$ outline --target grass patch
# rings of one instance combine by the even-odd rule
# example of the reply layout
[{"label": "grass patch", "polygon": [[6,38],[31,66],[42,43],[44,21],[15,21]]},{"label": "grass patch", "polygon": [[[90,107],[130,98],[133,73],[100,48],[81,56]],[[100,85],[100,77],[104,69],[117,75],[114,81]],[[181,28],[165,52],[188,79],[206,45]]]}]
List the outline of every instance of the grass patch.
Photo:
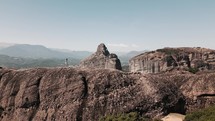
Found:
[{"label": "grass patch", "polygon": [[210,107],[205,109],[204,109],[194,112],[187,114],[184,121],[215,121],[215,105]]},{"label": "grass patch", "polygon": [[180,51],[176,49],[170,48],[166,48],[162,49],[159,49],[156,51],[164,53],[168,55],[178,55]]},{"label": "grass patch", "polygon": [[196,74],[199,70],[200,69],[193,67],[191,67],[187,70],[190,72],[194,74]]},{"label": "grass patch", "polygon": [[151,119],[140,116],[139,113],[135,112],[129,112],[131,113],[126,113],[114,115],[108,115],[101,118],[100,119],[99,121],[162,121],[158,119]]}]

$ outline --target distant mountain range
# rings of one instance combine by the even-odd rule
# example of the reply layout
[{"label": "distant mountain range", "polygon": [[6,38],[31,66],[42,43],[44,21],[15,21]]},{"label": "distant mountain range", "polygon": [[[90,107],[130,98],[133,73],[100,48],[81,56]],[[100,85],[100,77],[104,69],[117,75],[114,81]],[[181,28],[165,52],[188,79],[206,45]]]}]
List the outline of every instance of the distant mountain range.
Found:
[{"label": "distant mountain range", "polygon": [[15,44],[10,43],[0,42],[0,50],[11,46]]},{"label": "distant mountain range", "polygon": [[92,52],[84,51],[75,51],[56,49],[51,49],[41,45],[18,44],[3,43],[0,43],[0,65],[1,67],[18,68],[24,68],[43,67],[61,67],[65,66],[65,59],[68,58],[69,62],[68,62],[70,66],[79,64],[80,60],[90,55],[91,53]]},{"label": "distant mountain range", "polygon": [[[53,67],[62,66],[64,65],[64,61],[67,57],[69,60],[69,64],[72,65],[78,65],[81,60],[91,55],[92,53],[93,52],[85,51],[74,51],[63,49],[58,49],[48,48],[44,46],[40,45],[19,44],[4,43],[0,43],[0,66],[12,67],[19,68],[40,67]],[[125,52],[114,52],[119,55],[118,56],[121,61],[122,65],[128,65],[128,63],[129,59],[146,51],[132,51],[127,53]]]},{"label": "distant mountain range", "polygon": [[127,53],[121,54],[119,56],[120,61],[121,60],[122,65],[128,65],[129,60],[133,57],[145,52],[147,52],[147,50],[142,50],[144,51],[131,51]]},{"label": "distant mountain range", "polygon": [[91,53],[92,52],[84,51],[67,51],[67,52],[59,50],[51,49],[47,48],[44,46],[40,45],[36,45],[20,44],[16,44],[8,47],[1,47],[0,54],[5,55],[11,56],[14,57],[33,58],[35,59],[40,58],[46,59],[49,58],[55,58],[60,59],[71,58],[82,59],[90,55]]},{"label": "distant mountain range", "polygon": [[[12,57],[5,55],[0,55],[0,67],[15,68],[26,68],[43,67],[64,67],[65,65],[65,59],[55,59],[57,58],[51,59],[41,59],[43,58],[38,59],[26,58],[16,57]],[[68,63],[70,66],[74,66],[79,64],[80,60],[77,59],[69,58],[68,61],[69,59]]]}]

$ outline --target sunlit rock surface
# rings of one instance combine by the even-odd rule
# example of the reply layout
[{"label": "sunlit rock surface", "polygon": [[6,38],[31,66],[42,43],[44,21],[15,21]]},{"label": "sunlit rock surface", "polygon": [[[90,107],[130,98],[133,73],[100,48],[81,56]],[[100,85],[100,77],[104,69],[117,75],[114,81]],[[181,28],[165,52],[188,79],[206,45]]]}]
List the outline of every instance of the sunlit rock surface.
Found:
[{"label": "sunlit rock surface", "polygon": [[169,48],[159,49],[155,51],[147,52],[134,57],[129,61],[129,67],[131,72],[153,73],[164,72],[169,71],[173,69],[184,69],[195,68],[201,70],[214,70],[215,68],[215,50],[208,49],[204,48],[192,48],[184,47],[182,48]]},{"label": "sunlit rock surface", "polygon": [[121,63],[116,54],[112,54],[112,53],[110,54],[106,46],[103,43],[99,45],[96,52],[87,58],[81,61],[80,63],[80,67],[85,68],[96,68],[111,69],[115,69],[122,70]]}]

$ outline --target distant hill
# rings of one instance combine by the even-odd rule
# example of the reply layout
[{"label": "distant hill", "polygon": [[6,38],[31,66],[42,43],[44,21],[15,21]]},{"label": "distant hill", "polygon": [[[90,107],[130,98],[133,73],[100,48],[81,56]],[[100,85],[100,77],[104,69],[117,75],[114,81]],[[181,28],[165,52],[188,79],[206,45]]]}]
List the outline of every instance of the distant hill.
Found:
[{"label": "distant hill", "polygon": [[[44,46],[40,45],[19,44],[3,43],[2,43],[0,41],[0,54],[2,55],[6,55],[10,57],[24,58],[26,61],[26,57],[28,61],[30,59],[36,60],[35,59],[43,60],[50,59],[55,59],[61,60],[66,58],[70,58],[72,60],[81,60],[85,58],[86,58],[92,54],[92,52],[86,51],[73,51],[65,49],[58,49],[48,48]],[[129,59],[144,52],[146,52],[146,50],[142,50],[144,51],[140,51],[122,52],[116,52],[122,64],[127,66],[128,64]],[[55,63],[54,65],[56,65]]]},{"label": "distant hill", "polygon": [[120,61],[121,60],[122,65],[128,65],[129,60],[133,57],[145,52],[147,52],[147,50],[142,50],[144,51],[131,51],[127,53],[121,54],[119,56]]},{"label": "distant hill", "polygon": [[123,55],[131,58],[138,55],[148,51],[149,50],[145,50],[141,51],[131,51],[129,52],[125,55]]},{"label": "distant hill", "polygon": [[56,58],[60,59],[69,58],[73,58],[80,59],[85,58],[85,57],[90,55],[90,52],[82,51],[78,51],[64,52],[57,50],[50,49],[46,47],[41,45],[37,45],[21,44],[16,44],[2,49],[0,50],[0,54],[5,55],[11,56],[14,57],[33,58],[35,59],[40,58],[45,58],[43,59],[52,58]]},{"label": "distant hill", "polygon": [[60,49],[50,48],[53,50],[65,53],[69,53],[75,56],[73,56],[74,58],[83,59],[91,55],[92,53],[93,52],[85,51],[73,51],[66,49]]},{"label": "distant hill", "polygon": [[6,48],[10,46],[11,46],[15,45],[11,43],[0,42],[0,50]]},{"label": "distant hill", "polygon": [[[5,55],[0,55],[0,65],[1,67],[16,68],[26,68],[43,67],[63,67],[65,62],[65,60],[63,59],[55,59],[57,58],[51,59],[45,59],[39,58],[41,59],[24,58],[16,57],[12,57]],[[72,58],[68,58],[69,62],[68,60],[70,66],[74,65],[78,65],[80,61],[80,60]]]}]

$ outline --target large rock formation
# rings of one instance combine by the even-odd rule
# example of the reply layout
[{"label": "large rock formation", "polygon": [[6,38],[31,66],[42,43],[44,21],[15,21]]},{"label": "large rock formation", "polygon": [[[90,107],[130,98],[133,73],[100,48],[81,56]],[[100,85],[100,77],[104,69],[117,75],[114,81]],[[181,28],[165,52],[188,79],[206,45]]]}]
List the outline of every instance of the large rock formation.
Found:
[{"label": "large rock formation", "polygon": [[[58,120],[63,121],[70,120],[85,121],[89,120],[93,121],[98,120],[101,116],[112,113],[116,114],[122,112],[137,111],[151,116],[160,115],[174,109],[180,99],[183,101],[183,95],[175,89],[173,84],[166,85],[163,81],[157,84],[158,80],[149,80],[145,77],[141,76],[140,74],[132,75],[116,71],[104,70],[77,70],[66,68],[61,68],[57,69],[41,69],[19,70],[1,70],[0,95],[0,103],[2,110],[1,119],[2,121],[31,120]],[[166,101],[164,101],[168,98],[172,99]]]},{"label": "large rock formation", "polygon": [[131,72],[153,73],[163,72],[171,70],[176,68],[180,69],[184,69],[195,68],[201,70],[214,70],[215,68],[215,50],[208,49],[202,48],[191,48],[185,47],[183,48],[169,48],[159,49],[155,51],[147,52],[134,57],[129,61],[129,67]]},{"label": "large rock formation", "polygon": [[204,72],[199,72],[196,74],[191,74],[184,72],[177,72],[165,73],[154,75],[153,76],[154,79],[162,81],[163,80],[168,80],[170,84],[171,83],[174,83],[178,89],[177,90],[181,92],[186,99],[186,112],[190,112],[207,107],[208,107],[215,104],[215,71],[202,71]]},{"label": "large rock formation", "polygon": [[110,54],[106,46],[103,43],[99,45],[96,52],[89,57],[85,59],[80,62],[80,67],[89,68],[99,68],[112,69],[116,69],[120,70],[122,69],[120,61],[117,56],[116,54],[112,54],[112,53]]},{"label": "large rock formation", "polygon": [[186,109],[190,111],[194,109],[201,108],[208,105],[215,104],[215,72],[209,72],[202,74],[195,75],[193,74],[181,72],[177,74],[173,73],[143,75],[140,73],[125,73],[117,70],[101,69],[84,69],[62,68],[54,68],[50,69],[44,68],[37,68],[39,69],[17,70],[0,69],[0,121],[18,121],[16,120],[24,121],[30,120],[37,121],[55,120],[60,121],[97,121],[102,116],[126,112],[137,111],[141,114],[152,117],[164,115],[170,112],[185,113]]}]

